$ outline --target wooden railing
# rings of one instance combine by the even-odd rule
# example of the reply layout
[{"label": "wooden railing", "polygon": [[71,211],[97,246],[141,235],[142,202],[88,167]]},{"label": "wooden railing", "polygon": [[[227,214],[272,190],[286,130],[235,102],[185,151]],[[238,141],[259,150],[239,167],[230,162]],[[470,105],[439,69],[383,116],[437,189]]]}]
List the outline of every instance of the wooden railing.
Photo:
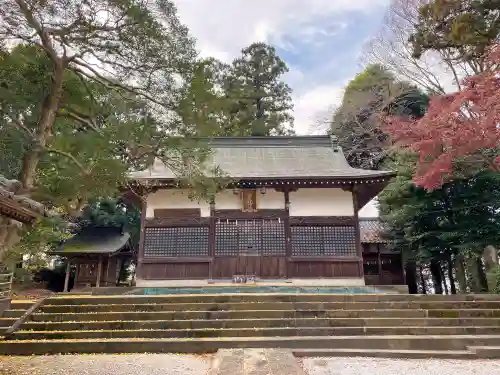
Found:
[{"label": "wooden railing", "polygon": [[0,273],[0,300],[2,299],[9,298],[11,295],[12,289],[12,285],[13,273]]}]

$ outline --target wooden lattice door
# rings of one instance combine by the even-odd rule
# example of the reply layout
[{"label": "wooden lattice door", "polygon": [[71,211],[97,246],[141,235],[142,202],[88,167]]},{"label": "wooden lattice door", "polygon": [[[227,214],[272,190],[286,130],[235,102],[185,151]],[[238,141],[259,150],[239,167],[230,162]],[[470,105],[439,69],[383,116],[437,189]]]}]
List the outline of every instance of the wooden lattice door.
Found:
[{"label": "wooden lattice door", "polygon": [[[277,256],[286,256],[284,222],[278,219],[261,219],[247,220],[220,220],[216,225],[216,233],[215,260],[219,265],[219,274],[225,277],[231,277],[234,275],[254,275],[258,277],[262,276],[262,263],[264,257]],[[273,275],[265,275],[267,276],[280,277],[282,272],[276,270]],[[273,273],[271,270],[266,273]]]}]

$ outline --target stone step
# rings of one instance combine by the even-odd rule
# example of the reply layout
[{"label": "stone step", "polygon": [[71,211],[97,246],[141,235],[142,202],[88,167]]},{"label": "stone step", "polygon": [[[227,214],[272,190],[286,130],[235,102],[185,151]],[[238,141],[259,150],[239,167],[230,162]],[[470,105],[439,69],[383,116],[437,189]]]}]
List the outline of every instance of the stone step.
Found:
[{"label": "stone step", "polygon": [[12,300],[11,303],[10,309],[21,310],[26,310],[30,308],[35,302],[36,301],[26,300]]},{"label": "stone step", "polygon": [[469,350],[418,350],[370,349],[297,349],[292,351],[296,357],[360,357],[383,358],[416,359],[452,359],[456,360],[471,359],[476,359],[479,357]]},{"label": "stone step", "polygon": [[468,346],[468,350],[473,353],[476,357],[480,358],[491,359],[495,359],[500,358],[500,346]]},{"label": "stone step", "polygon": [[[346,318],[383,317],[406,318],[426,317],[428,313],[427,310],[410,310],[406,309],[398,310],[391,310],[271,310],[217,311],[189,311],[181,312],[177,311],[163,312],[117,312],[95,313],[36,313],[31,316],[31,320],[36,321],[85,321],[150,320],[209,319],[230,319],[275,318],[291,319],[298,318]],[[485,310],[484,316],[495,316],[489,310]],[[456,314],[458,310],[450,312],[451,317],[461,317]],[[469,310],[461,310],[464,316],[468,316]],[[479,312],[473,316],[482,316]]]},{"label": "stone step", "polygon": [[427,317],[454,318],[479,317],[500,317],[500,309],[478,309],[432,310],[397,309],[375,310],[316,310],[245,310],[223,311],[191,311],[143,312],[132,311],[122,312],[72,313],[36,313],[31,316],[32,321],[77,321],[142,320],[217,319],[224,319],[281,318],[285,319],[302,318],[365,318],[388,317],[405,319],[406,318],[423,318]]},{"label": "stone step", "polygon": [[331,319],[315,318],[298,318],[294,319],[222,319],[162,320],[150,321],[146,320],[134,321],[127,320],[105,321],[99,321],[93,320],[85,321],[39,322],[27,321],[22,326],[22,330],[45,331],[72,331],[95,330],[108,330],[177,329],[257,328],[302,327],[409,327],[465,327],[474,326],[495,328],[500,327],[500,319],[494,318],[451,318],[447,319],[435,318],[409,318],[405,319],[395,318],[335,318]]},{"label": "stone step", "polygon": [[65,313],[98,312],[161,311],[216,311],[239,310],[332,310],[338,309],[343,310],[410,309],[448,310],[451,309],[466,309],[470,308],[479,309],[500,309],[500,301],[458,302],[451,302],[447,301],[439,302],[414,302],[400,301],[398,302],[242,302],[220,303],[165,303],[153,304],[149,303],[141,304],[103,304],[97,305],[93,304],[77,305],[43,305],[39,310],[44,313]]},{"label": "stone step", "polygon": [[10,327],[17,319],[18,318],[3,317],[1,318],[0,319],[0,327]]},{"label": "stone step", "polygon": [[234,337],[194,339],[190,338],[152,339],[129,338],[123,339],[50,340],[0,341],[0,355],[34,355],[80,353],[167,353],[210,353],[222,348],[262,348],[319,349],[365,349],[388,350],[440,350],[464,350],[469,346],[498,346],[500,342],[500,336],[496,335],[484,336],[460,335],[451,335],[447,336],[343,336],[329,337],[325,336],[317,337]]},{"label": "stone step", "polygon": [[137,304],[196,303],[262,302],[387,302],[408,301],[423,302],[446,301],[450,302],[485,301],[500,301],[500,295],[488,294],[466,295],[420,295],[398,294],[284,294],[272,293],[268,294],[248,293],[242,293],[238,294],[218,294],[152,295],[108,296],[74,296],[68,295],[52,297],[45,301],[45,305],[89,305],[112,304]]},{"label": "stone step", "polygon": [[21,309],[8,309],[10,310],[5,310],[2,315],[2,317],[7,318],[18,318],[22,316],[26,311],[27,310]]},{"label": "stone step", "polygon": [[212,368],[207,375],[266,375],[270,374],[275,375],[307,375],[299,363],[290,350],[284,349],[258,348],[248,349],[222,349],[217,352],[212,362]]},{"label": "stone step", "polygon": [[224,337],[251,337],[324,336],[401,335],[500,335],[500,327],[334,327],[281,327],[276,328],[233,328],[211,329],[153,329],[131,330],[92,330],[70,331],[18,331],[13,335],[12,340],[46,340],[69,339],[88,339],[92,338],[99,339],[124,338],[189,338]]}]

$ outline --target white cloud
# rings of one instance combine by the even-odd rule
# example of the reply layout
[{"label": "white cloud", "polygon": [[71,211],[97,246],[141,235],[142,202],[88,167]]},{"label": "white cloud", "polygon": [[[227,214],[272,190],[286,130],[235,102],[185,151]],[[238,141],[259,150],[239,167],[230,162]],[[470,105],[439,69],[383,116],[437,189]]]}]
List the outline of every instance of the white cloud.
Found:
[{"label": "white cloud", "polygon": [[318,16],[335,15],[350,11],[370,12],[371,9],[387,4],[389,0],[237,0],[175,0],[181,21],[188,25],[193,35],[198,39],[200,51],[218,51],[224,53],[236,54],[245,46],[255,41],[267,41],[271,37],[278,38],[285,33],[302,33],[302,28],[296,25],[309,21]]},{"label": "white cloud", "polygon": [[298,134],[305,134],[324,133],[324,124],[328,119],[331,114],[334,107],[339,104],[342,99],[344,88],[344,84],[338,85],[329,85],[317,86],[306,91],[302,94],[294,95],[295,111],[295,128]]},{"label": "white cloud", "polygon": [[[297,52],[297,47],[292,41],[300,41],[301,45],[316,46],[321,51],[321,43],[343,31],[348,24],[350,12],[361,12],[367,14],[388,4],[390,0],[255,0],[251,1],[239,0],[174,0],[178,8],[180,20],[190,28],[192,34],[197,40],[197,46],[203,56],[213,56],[224,61],[229,62],[238,55],[241,49],[253,42],[260,41],[270,42],[284,50]],[[343,87],[350,77],[346,77],[341,83],[338,79],[332,81],[324,80],[323,75],[327,68],[331,68],[334,61],[323,61],[321,56],[307,56],[319,63],[316,67],[292,66],[293,61],[288,63],[290,70],[285,79],[293,89],[295,128],[299,134],[316,133],[320,130],[317,124],[327,118],[331,108],[339,104],[342,97]],[[364,42],[360,40],[357,44]]]}]

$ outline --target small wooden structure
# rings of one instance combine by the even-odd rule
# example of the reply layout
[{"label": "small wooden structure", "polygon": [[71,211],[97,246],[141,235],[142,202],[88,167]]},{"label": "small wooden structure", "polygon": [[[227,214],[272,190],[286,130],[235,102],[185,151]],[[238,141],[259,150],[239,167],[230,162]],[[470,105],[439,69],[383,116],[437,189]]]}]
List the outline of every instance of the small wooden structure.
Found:
[{"label": "small wooden structure", "polygon": [[84,229],[80,232],[65,242],[56,250],[49,254],[65,257],[67,262],[64,291],[68,291],[71,268],[74,264],[76,268],[74,285],[87,286],[118,286],[120,273],[125,262],[135,256],[135,252],[131,241],[130,234],[124,231],[120,228],[106,227],[90,227]]},{"label": "small wooden structure", "polygon": [[362,218],[360,221],[360,232],[363,255],[363,265],[365,281],[365,285],[401,285],[405,284],[404,270],[401,251],[394,249],[390,249],[387,245],[387,240],[383,237],[384,229],[383,223],[377,218]]},{"label": "small wooden structure", "polygon": [[[20,181],[8,179],[1,175],[0,177],[0,251],[6,251],[11,246],[19,241],[19,230],[23,224],[31,224],[38,218],[51,214],[42,204],[20,194],[21,185]],[[4,270],[2,264],[0,264],[0,314],[10,306],[10,300],[13,274]]]}]

